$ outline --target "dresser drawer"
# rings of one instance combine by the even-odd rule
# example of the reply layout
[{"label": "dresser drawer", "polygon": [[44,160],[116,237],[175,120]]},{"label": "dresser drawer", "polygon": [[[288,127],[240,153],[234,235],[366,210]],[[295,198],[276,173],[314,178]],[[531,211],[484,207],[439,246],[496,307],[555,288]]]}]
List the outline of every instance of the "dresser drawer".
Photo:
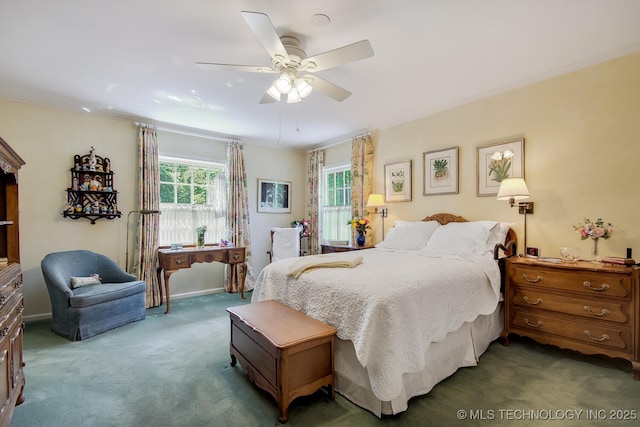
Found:
[{"label": "dresser drawer", "polygon": [[7,271],[5,277],[6,281],[0,288],[0,311],[4,313],[9,310],[5,310],[8,306],[12,300],[13,296],[19,293],[22,286],[22,275],[19,269],[14,269],[11,271]]},{"label": "dresser drawer", "polygon": [[595,319],[626,324],[631,320],[631,309],[629,301],[612,300],[601,298],[578,298],[567,295],[557,294],[534,288],[517,286],[512,291],[511,301],[514,305],[525,307],[534,308],[573,315],[591,319]]},{"label": "dresser drawer", "polygon": [[627,275],[620,275],[590,271],[572,272],[567,270],[544,268],[534,266],[522,265],[512,265],[509,271],[509,278],[512,283],[528,285],[535,285],[542,288],[553,289],[559,289],[567,291],[576,292],[587,295],[596,295],[628,299],[631,299],[631,278]]},{"label": "dresser drawer", "polygon": [[631,335],[629,329],[621,326],[610,325],[604,322],[590,321],[581,322],[567,319],[560,316],[538,312],[514,309],[511,314],[510,326],[514,328],[556,335],[584,342],[594,346],[626,351],[630,351]]}]

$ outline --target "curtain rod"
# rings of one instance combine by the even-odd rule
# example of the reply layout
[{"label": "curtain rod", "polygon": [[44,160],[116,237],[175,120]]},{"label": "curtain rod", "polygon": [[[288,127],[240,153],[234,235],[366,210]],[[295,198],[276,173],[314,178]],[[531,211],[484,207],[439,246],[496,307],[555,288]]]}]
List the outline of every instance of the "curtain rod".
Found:
[{"label": "curtain rod", "polygon": [[314,148],[306,151],[309,153],[317,150],[329,148],[338,145],[348,142],[352,141],[354,138],[366,136],[371,136],[373,130],[369,129],[364,129],[366,130],[361,130],[354,133],[345,135],[328,141],[323,145]]},{"label": "curtain rod", "polygon": [[239,138],[228,136],[230,137],[215,136],[190,130],[185,130],[155,125],[156,124],[151,125],[146,123],[136,121],[134,124],[141,127],[149,127],[153,126],[156,130],[168,132],[178,134],[198,137],[217,141],[226,142],[230,140],[235,140]]}]

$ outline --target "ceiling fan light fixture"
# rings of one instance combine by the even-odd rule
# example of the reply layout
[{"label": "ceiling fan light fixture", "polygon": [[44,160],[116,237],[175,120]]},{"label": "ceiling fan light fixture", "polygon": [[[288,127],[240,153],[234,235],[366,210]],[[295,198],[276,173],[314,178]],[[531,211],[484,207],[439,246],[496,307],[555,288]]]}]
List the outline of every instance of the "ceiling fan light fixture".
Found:
[{"label": "ceiling fan light fixture", "polygon": [[293,86],[292,80],[291,76],[287,73],[283,72],[277,80],[276,79],[275,85],[278,90],[281,94],[288,94],[291,90]]},{"label": "ceiling fan light fixture", "polygon": [[287,96],[287,103],[293,103],[300,102],[302,99],[299,94],[298,90],[294,87],[290,91]]},{"label": "ceiling fan light fixture", "polygon": [[295,86],[299,94],[300,98],[304,98],[309,95],[312,91],[312,86],[303,78],[297,78],[295,81]]},{"label": "ceiling fan light fixture", "polygon": [[267,91],[268,94],[275,99],[275,100],[280,101],[281,97],[281,94],[276,85],[275,81]]}]

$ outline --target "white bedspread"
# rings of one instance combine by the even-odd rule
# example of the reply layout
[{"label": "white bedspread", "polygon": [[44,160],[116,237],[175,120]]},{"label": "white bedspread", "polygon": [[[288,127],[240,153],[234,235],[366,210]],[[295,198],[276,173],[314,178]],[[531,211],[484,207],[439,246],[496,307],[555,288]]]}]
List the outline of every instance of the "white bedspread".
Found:
[{"label": "white bedspread", "polygon": [[[368,249],[357,252],[364,257],[362,263],[354,268],[321,268],[310,271],[296,279],[286,275],[290,265],[296,259],[288,259],[270,264],[262,270],[257,279],[251,302],[275,299],[335,327],[339,338],[352,341],[359,361],[368,370],[374,394],[383,401],[393,400],[401,390],[403,373],[420,371],[424,366],[424,355],[430,343],[443,340],[447,333],[456,330],[465,322],[474,320],[478,315],[492,313],[498,304],[500,291],[500,271],[491,253],[481,256],[467,256],[429,257],[418,251],[393,251],[381,249]],[[345,259],[354,256],[346,252]]]}]

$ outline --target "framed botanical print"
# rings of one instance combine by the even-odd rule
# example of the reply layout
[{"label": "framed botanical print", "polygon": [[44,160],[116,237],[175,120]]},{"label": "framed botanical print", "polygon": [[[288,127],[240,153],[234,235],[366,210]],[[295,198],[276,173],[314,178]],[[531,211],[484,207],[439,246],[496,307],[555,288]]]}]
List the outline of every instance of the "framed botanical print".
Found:
[{"label": "framed botanical print", "polygon": [[459,192],[458,179],[458,146],[446,149],[427,152],[423,153],[424,161],[424,187],[423,195],[427,196],[430,195],[456,194]]},{"label": "framed botanical print", "polygon": [[385,202],[403,202],[412,200],[412,160],[405,161],[391,164],[384,165],[385,175]]},{"label": "framed botanical print", "polygon": [[273,213],[291,213],[291,183],[287,182],[258,179],[258,212]]},{"label": "framed botanical print", "polygon": [[501,143],[477,147],[477,196],[489,196],[497,194],[502,181],[507,178],[524,178],[524,138]]}]

